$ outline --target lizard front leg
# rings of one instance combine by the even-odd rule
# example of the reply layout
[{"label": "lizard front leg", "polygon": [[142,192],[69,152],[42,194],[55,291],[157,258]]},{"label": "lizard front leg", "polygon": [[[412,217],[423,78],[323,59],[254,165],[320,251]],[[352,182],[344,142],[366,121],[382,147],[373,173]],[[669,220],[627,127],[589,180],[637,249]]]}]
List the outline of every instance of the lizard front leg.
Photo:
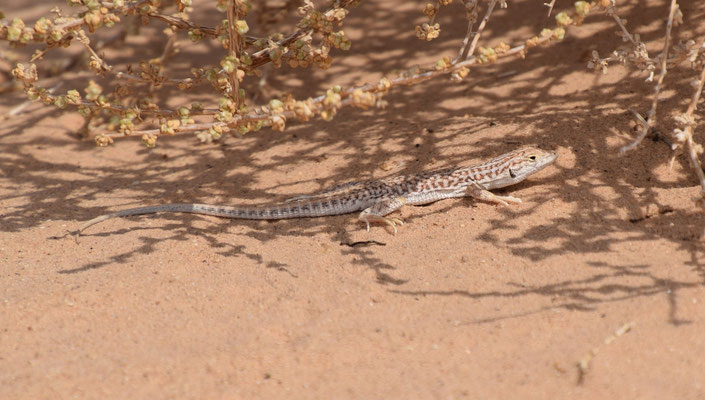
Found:
[{"label": "lizard front leg", "polygon": [[466,188],[466,191],[469,196],[485,201],[497,203],[505,206],[509,206],[508,202],[509,203],[522,203],[521,199],[511,196],[500,196],[496,195],[489,191],[483,188],[477,183],[473,183]]},{"label": "lizard front leg", "polygon": [[405,197],[396,197],[389,199],[380,199],[372,206],[362,211],[359,215],[358,219],[366,223],[366,228],[369,233],[370,227],[370,222],[378,222],[386,224],[392,227],[394,233],[396,236],[397,230],[396,225],[403,225],[403,220],[396,218],[387,218],[386,215],[400,208],[407,203]]}]

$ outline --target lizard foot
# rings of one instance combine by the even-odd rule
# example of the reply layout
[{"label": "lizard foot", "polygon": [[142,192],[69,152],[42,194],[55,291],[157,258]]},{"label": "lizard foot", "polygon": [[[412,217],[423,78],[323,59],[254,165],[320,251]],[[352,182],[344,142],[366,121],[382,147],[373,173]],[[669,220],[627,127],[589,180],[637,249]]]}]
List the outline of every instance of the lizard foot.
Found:
[{"label": "lizard foot", "polygon": [[509,203],[515,203],[517,204],[522,203],[521,199],[511,196],[503,196],[493,195],[493,196],[489,201],[495,202],[504,206],[509,206],[508,202]]},{"label": "lizard foot", "polygon": [[399,225],[399,226],[403,225],[403,220],[396,218],[389,218],[377,215],[362,212],[359,216],[359,220],[365,222],[366,226],[366,229],[369,233],[370,229],[370,222],[376,222],[383,223],[392,227],[394,236],[397,232],[396,226]]},{"label": "lizard foot", "polygon": [[509,203],[522,203],[521,199],[511,196],[500,196],[479,187],[470,186],[467,190],[468,194],[473,197],[485,201],[500,204],[504,206],[509,206]]}]

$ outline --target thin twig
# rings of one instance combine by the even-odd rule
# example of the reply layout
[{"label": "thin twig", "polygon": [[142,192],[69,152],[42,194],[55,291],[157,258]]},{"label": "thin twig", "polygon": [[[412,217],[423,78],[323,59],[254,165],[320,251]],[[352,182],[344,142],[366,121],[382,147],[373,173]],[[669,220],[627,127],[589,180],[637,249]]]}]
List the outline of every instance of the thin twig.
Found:
[{"label": "thin twig", "polygon": [[[705,194],[705,176],[698,157],[699,149],[702,153],[702,148],[693,141],[693,129],[695,122],[687,125],[683,131],[685,133],[685,137],[688,148],[689,157],[698,177],[700,181],[701,189],[700,199],[702,199]],[[705,63],[703,63],[703,67],[700,73],[698,84],[692,97],[691,101],[685,114],[689,119],[693,119],[693,114],[696,108],[702,92],[705,81]]]},{"label": "thin twig", "polygon": [[608,9],[608,14],[612,16],[616,23],[621,29],[623,33],[632,43],[636,47],[640,46],[632,34],[629,32],[619,16],[618,16],[614,10],[615,6],[615,0],[612,0],[612,5]]},{"label": "thin twig", "polygon": [[228,52],[229,56],[233,59],[235,66],[232,71],[227,75],[231,86],[230,98],[235,105],[235,109],[238,109],[240,105],[238,69],[241,47],[241,38],[235,25],[239,17],[239,0],[230,0],[228,6],[227,11],[228,31],[229,35]]},{"label": "thin twig", "polygon": [[459,49],[458,53],[456,57],[451,63],[454,64],[463,58],[463,56],[466,52],[470,39],[473,34],[473,30],[472,29],[475,22],[477,22],[478,13],[477,10],[479,6],[479,0],[464,0],[463,3],[465,8],[466,18],[468,22],[465,36]]},{"label": "thin twig", "polygon": [[[0,121],[13,117],[20,114],[31,104],[35,102],[34,100],[27,100],[14,107],[5,113],[0,115]],[[61,81],[51,88],[46,91],[51,94],[52,94],[64,84]]]},{"label": "thin twig", "polygon": [[[152,12],[147,14],[150,17],[161,20],[176,28],[186,30],[197,30],[202,34],[216,38],[219,36],[219,29],[197,25],[191,22],[175,16],[161,14],[156,12]],[[251,45],[260,38],[252,36],[242,36],[246,44]]]},{"label": "thin twig", "polygon": [[470,38],[473,34],[472,27],[475,21],[471,20],[468,20],[467,31],[466,29],[466,34],[460,47],[458,53],[456,57],[452,62],[452,64],[454,64],[463,58],[464,53],[465,54]]},{"label": "thin twig", "polygon": [[437,16],[440,11],[440,0],[438,0],[436,1],[436,5],[435,7],[436,11],[433,15],[430,20],[429,25],[433,25],[435,22]]},{"label": "thin twig", "polygon": [[171,33],[168,37],[163,49],[162,54],[158,59],[158,63],[163,65],[169,56],[170,57],[174,52],[174,46],[176,42],[176,33]]},{"label": "thin twig", "polygon": [[[286,37],[276,43],[276,47],[288,47],[300,39],[313,33],[313,29],[308,28],[306,29],[300,29]],[[270,52],[270,48],[265,48],[251,55],[252,63],[247,68],[248,70],[252,70],[271,61]],[[337,6],[339,8],[345,8],[356,2],[358,0],[339,0]],[[336,8],[334,7],[323,13],[327,17],[331,16],[333,12]]]},{"label": "thin twig", "polygon": [[[104,40],[99,40],[95,46],[95,50],[99,51],[104,49],[110,46],[115,42],[120,40],[124,41],[127,34],[127,30],[123,29],[112,36]],[[83,58],[84,54],[82,53],[78,53],[63,67],[61,72],[54,73],[55,75],[59,75],[64,72],[69,70],[78,64]]]},{"label": "thin twig", "polygon": [[634,149],[646,136],[653,125],[655,125],[656,117],[656,112],[659,96],[663,81],[667,71],[667,63],[671,32],[672,28],[674,15],[677,8],[677,4],[676,0],[671,0],[671,3],[664,41],[664,48],[660,56],[661,66],[660,74],[656,85],[651,107],[646,117],[647,125],[642,127],[642,131],[633,143],[624,146],[620,149],[621,153]]},{"label": "thin twig", "polygon": [[472,42],[469,48],[465,54],[461,58],[467,59],[474,54],[475,48],[491,14],[498,0],[491,0],[489,4],[485,15],[479,26],[477,31],[474,35]]},{"label": "thin twig", "polygon": [[[673,143],[668,139],[660,132],[653,128],[649,128],[653,134],[656,140],[660,140],[667,144],[671,150],[676,150],[677,145]],[[644,118],[643,116],[633,109],[628,109],[634,116],[638,121],[642,127],[644,126],[648,126],[648,122]]]},{"label": "thin twig", "polygon": [[[160,85],[167,83],[178,85],[183,84],[190,84],[196,82],[193,78],[177,79],[165,79],[156,83],[154,79],[146,79],[141,76],[119,71],[116,72],[113,67],[109,64],[91,47],[89,38],[81,31],[78,32],[79,42],[84,45],[95,61],[99,63],[102,71],[112,74],[116,79],[123,79],[145,83],[153,85],[157,84]],[[169,45],[167,45],[162,56],[163,58],[168,52]],[[172,36],[170,40],[174,37]]]},{"label": "thin twig", "polygon": [[549,8],[547,16],[550,17],[552,11],[556,0],[551,0],[551,2],[549,3],[545,3],[543,4]]}]

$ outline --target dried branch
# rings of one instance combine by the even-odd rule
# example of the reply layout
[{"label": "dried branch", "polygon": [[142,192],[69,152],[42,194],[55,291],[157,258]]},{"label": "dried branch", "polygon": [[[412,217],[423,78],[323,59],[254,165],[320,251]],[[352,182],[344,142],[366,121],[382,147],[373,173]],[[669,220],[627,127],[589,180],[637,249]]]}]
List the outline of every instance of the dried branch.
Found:
[{"label": "dried branch", "polygon": [[458,54],[452,62],[454,64],[463,58],[466,58],[467,51],[467,47],[469,43],[470,39],[474,33],[472,28],[474,24],[477,20],[478,14],[477,10],[479,5],[479,0],[467,0],[463,3],[466,9],[466,17],[468,20],[468,24],[466,30],[466,34],[459,49]]},{"label": "dried branch", "polygon": [[[205,35],[213,37],[218,37],[221,33],[218,29],[204,26],[200,26],[195,24],[191,22],[175,16],[171,16],[162,14],[157,12],[151,12],[146,15],[152,18],[160,20],[166,23],[175,28],[190,31],[194,30]],[[252,43],[257,39],[251,39]]]},{"label": "dried branch", "polygon": [[625,25],[623,20],[614,12],[615,6],[615,0],[610,0],[612,4],[608,8],[608,14],[612,16],[618,26],[619,26],[623,33],[623,37],[627,38],[634,46],[635,48],[640,46],[640,44],[635,38],[628,30]]},{"label": "dried branch", "polygon": [[[289,47],[298,40],[310,35],[314,32],[314,28],[307,28],[303,29],[300,29],[275,43],[277,47],[285,48]],[[272,61],[272,60],[269,48],[266,48],[251,55],[252,63],[247,68],[247,70],[252,70],[257,68]],[[360,0],[339,0],[336,1],[338,9],[344,9],[358,2]],[[332,13],[337,9],[333,7],[322,14],[326,17],[330,17]]]},{"label": "dried branch", "polygon": [[695,200],[701,206],[705,207],[705,176],[699,160],[699,155],[703,153],[703,147],[695,142],[693,138],[693,132],[696,125],[695,119],[693,114],[697,107],[705,82],[705,61],[703,61],[703,65],[698,79],[694,83],[695,89],[688,107],[685,113],[677,117],[676,119],[681,127],[674,130],[675,135],[679,142],[687,144],[688,154],[692,165],[700,182],[701,187],[701,191],[699,195]]},{"label": "dried branch", "polygon": [[[345,89],[335,86],[317,97],[299,101],[290,97],[270,100],[266,105],[245,104],[241,83],[247,74],[269,61],[279,66],[284,58],[291,67],[315,65],[325,69],[331,62],[331,48],[349,49],[350,43],[343,31],[335,31],[347,14],[346,7],[356,4],[360,0],[336,0],[327,11],[317,11],[310,0],[305,0],[299,10],[301,17],[297,31],[283,38],[280,34],[268,35],[267,39],[246,38],[245,0],[219,0],[219,9],[226,13],[226,25],[210,30],[179,17],[162,15],[154,2],[144,2],[138,7],[132,2],[115,4],[98,0],[105,9],[98,12],[77,0],[67,0],[88,8],[82,19],[60,17],[53,20],[38,21],[33,30],[13,21],[12,33],[6,25],[0,26],[0,39],[4,39],[2,28],[12,43],[21,45],[31,38],[34,42],[46,39],[47,48],[70,45],[75,38],[81,42],[90,56],[90,67],[99,75],[107,74],[133,82],[147,83],[154,89],[171,82],[183,90],[204,79],[211,83],[218,93],[218,108],[205,108],[196,103],[172,109],[161,108],[149,98],[131,93],[128,85],[117,85],[112,92],[104,94],[100,86],[91,81],[82,93],[76,87],[61,95],[54,95],[38,85],[37,65],[19,65],[11,72],[16,79],[24,83],[24,89],[29,97],[60,108],[75,107],[89,121],[97,121],[115,134],[99,134],[96,140],[100,145],[110,143],[113,137],[141,134],[146,145],[153,146],[160,135],[197,131],[201,140],[216,140],[226,131],[248,132],[266,126],[283,131],[287,120],[308,120],[316,116],[330,120],[340,108],[352,105],[359,108],[382,107],[387,103],[381,97],[396,86],[416,84],[436,77],[450,74],[461,79],[467,75],[469,65],[495,63],[499,58],[516,55],[524,57],[529,48],[564,38],[566,26],[574,22],[565,12],[557,15],[558,28],[543,30],[540,34],[513,48],[501,43],[494,47],[478,47],[479,41],[496,4],[505,5],[505,0],[490,0],[485,15],[476,32],[469,31],[463,42],[459,59],[452,62],[447,56],[424,69],[414,68],[393,79],[384,78],[379,81]],[[163,70],[165,57],[169,54],[174,41],[168,41],[160,58],[140,62],[138,72],[129,67],[123,72],[112,66],[91,45],[86,32],[99,28],[125,14],[138,14],[144,22],[152,19],[168,23],[171,29],[167,34],[171,40],[178,29],[188,29],[190,38],[198,40],[207,35],[217,38],[227,48],[218,68],[203,66],[191,70],[192,78],[178,80],[168,78]],[[437,4],[426,8],[424,12],[432,19],[441,7],[450,4],[452,0],[437,0]],[[466,0],[469,19],[476,20],[477,0]],[[136,125],[145,123],[145,119],[158,120],[159,128],[138,130]],[[576,5],[577,13],[589,11],[590,5],[580,0]],[[440,29],[436,25],[428,28],[425,40],[436,36]],[[211,116],[214,121],[197,123],[191,118],[198,115]],[[244,45],[249,41],[258,50],[249,55]],[[180,12],[188,12],[188,7],[180,3]],[[312,42],[314,36],[321,37],[320,45]]]},{"label": "dried branch", "polygon": [[241,74],[244,78],[244,72],[236,67],[239,66],[240,58],[240,53],[242,45],[240,35],[238,31],[240,28],[235,25],[242,21],[238,21],[240,16],[240,7],[239,0],[229,0],[227,10],[228,32],[229,37],[228,46],[228,54],[234,64],[233,68],[228,74],[228,79],[231,86],[229,96],[235,105],[235,109],[239,109],[240,101],[239,90],[241,88],[239,84],[241,77],[237,75]]},{"label": "dried branch", "polygon": [[[27,100],[14,107],[4,114],[0,114],[0,121],[2,121],[18,115],[22,113],[26,108],[35,102],[31,100]],[[47,90],[50,94],[53,93],[60,88],[63,84],[63,82],[58,82],[55,86]]]},{"label": "dried branch", "polygon": [[678,6],[676,0],[671,0],[671,4],[666,27],[666,31],[664,41],[664,48],[660,56],[661,65],[660,66],[660,74],[656,85],[651,107],[645,119],[647,121],[647,125],[642,127],[642,130],[636,140],[630,144],[620,148],[621,153],[634,149],[646,136],[653,125],[655,125],[657,104],[658,105],[659,96],[664,78],[667,72],[667,63],[673,19]]},{"label": "dried branch", "polygon": [[[442,69],[428,69],[421,72],[404,75],[393,79],[384,78],[376,83],[369,83],[342,90],[340,94],[341,99],[338,108],[356,104],[352,96],[356,93],[364,92],[369,93],[384,93],[394,87],[414,85],[438,77],[454,73],[462,69],[482,62],[481,58],[473,56],[466,60],[447,67]],[[297,117],[296,111],[288,110],[277,114],[257,112],[243,115],[235,115],[231,123],[220,123],[222,122],[200,124],[182,125],[176,132],[190,132],[219,127],[235,127],[255,122],[264,121],[278,116],[287,119],[293,119]],[[535,37],[529,41],[530,45],[524,44],[514,47],[497,55],[498,59],[515,55],[524,56],[528,48],[544,44],[555,38],[550,35],[545,35],[541,37]],[[321,95],[308,101],[308,105],[318,110],[323,109],[327,95]],[[160,134],[158,129],[134,131],[133,134]],[[106,134],[113,138],[120,138],[126,136],[121,134]],[[208,115],[205,109],[202,115]],[[167,111],[172,114],[177,111]]]},{"label": "dried branch", "polygon": [[543,4],[549,8],[547,16],[550,17],[552,11],[556,0],[551,0],[551,2],[549,3],[545,3]]},{"label": "dried branch", "polygon": [[479,26],[477,31],[474,36],[469,48],[466,52],[464,49],[464,54],[460,57],[466,59],[474,54],[474,51],[482,32],[483,31],[498,0],[491,0],[488,6],[486,13]]}]

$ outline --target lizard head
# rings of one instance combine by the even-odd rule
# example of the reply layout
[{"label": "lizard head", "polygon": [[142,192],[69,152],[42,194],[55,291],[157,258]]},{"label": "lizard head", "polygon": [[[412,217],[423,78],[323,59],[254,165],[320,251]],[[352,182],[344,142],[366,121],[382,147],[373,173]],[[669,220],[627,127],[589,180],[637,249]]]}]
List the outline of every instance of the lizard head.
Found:
[{"label": "lizard head", "polygon": [[543,150],[535,147],[524,147],[495,158],[487,164],[492,166],[494,174],[499,177],[486,185],[488,190],[505,187],[522,181],[531,175],[550,165],[556,160],[557,156],[556,152]]}]

